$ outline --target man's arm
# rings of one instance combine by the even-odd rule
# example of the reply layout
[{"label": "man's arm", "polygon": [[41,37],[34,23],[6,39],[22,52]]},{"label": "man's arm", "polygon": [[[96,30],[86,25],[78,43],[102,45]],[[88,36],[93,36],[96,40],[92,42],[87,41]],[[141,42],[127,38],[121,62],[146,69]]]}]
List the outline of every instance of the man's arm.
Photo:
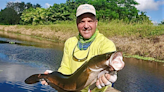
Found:
[{"label": "man's arm", "polygon": [[[112,85],[112,83],[114,83],[117,79],[117,73],[113,74],[115,75],[107,74],[108,73],[101,75],[100,76],[97,81],[96,84],[96,86],[100,89],[105,86]],[[114,43],[110,40],[109,39],[105,39],[102,43],[100,47],[101,47],[100,50],[101,53],[104,53],[116,51],[116,47]]]}]

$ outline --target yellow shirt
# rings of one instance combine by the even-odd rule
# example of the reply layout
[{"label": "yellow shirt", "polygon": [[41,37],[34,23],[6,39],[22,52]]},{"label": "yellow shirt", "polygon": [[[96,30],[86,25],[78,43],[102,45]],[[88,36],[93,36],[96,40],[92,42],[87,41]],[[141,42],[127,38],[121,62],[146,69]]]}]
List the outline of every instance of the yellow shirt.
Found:
[{"label": "yellow shirt", "polygon": [[[96,38],[94,40],[88,48],[87,50],[79,50],[77,46],[78,38],[76,37],[72,37],[68,39],[65,43],[64,47],[64,51],[62,60],[61,65],[58,70],[60,72],[64,74],[71,74],[75,72],[83,63],[87,61],[91,58],[96,55],[105,53],[110,52],[116,51],[116,48],[113,42],[100,33],[99,32],[96,36]],[[81,58],[80,56],[85,57],[86,57],[88,58],[84,61],[75,61],[73,58],[73,49],[74,51],[74,55],[76,55]],[[96,89],[91,92],[99,92],[99,89],[98,88],[94,88]],[[104,90],[108,87],[103,87],[100,92],[104,92]],[[81,91],[83,92],[88,92],[88,89],[86,88]],[[89,53],[88,55],[87,57],[87,53]],[[74,49],[75,47],[75,51]]]}]

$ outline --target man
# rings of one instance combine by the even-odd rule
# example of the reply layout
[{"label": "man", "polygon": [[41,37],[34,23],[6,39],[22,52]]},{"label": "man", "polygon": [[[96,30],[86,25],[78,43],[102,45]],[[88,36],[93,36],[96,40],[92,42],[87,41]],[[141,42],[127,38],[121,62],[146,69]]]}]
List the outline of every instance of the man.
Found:
[{"label": "man", "polygon": [[[84,62],[86,62],[92,57],[99,54],[103,54],[103,53],[116,51],[116,48],[113,42],[108,39],[98,31],[97,26],[98,22],[96,18],[96,13],[95,9],[92,5],[86,4],[82,4],[84,5],[80,5],[77,9],[76,16],[77,17],[76,21],[79,34],[77,37],[72,37],[68,39],[65,43],[64,49],[64,53],[61,64],[60,69],[59,67],[58,71],[64,74],[71,74],[75,72]],[[99,88],[95,88],[92,92],[102,92],[106,90],[108,85],[111,85],[111,83],[116,81],[117,77],[116,75],[112,76],[110,74],[106,74],[104,75],[100,75],[96,83],[96,86]],[[88,88],[86,88],[81,91],[83,92],[88,92]],[[44,83],[42,82],[42,84],[46,84]],[[47,73],[49,72],[44,72]],[[105,86],[107,87],[104,87]]]}]

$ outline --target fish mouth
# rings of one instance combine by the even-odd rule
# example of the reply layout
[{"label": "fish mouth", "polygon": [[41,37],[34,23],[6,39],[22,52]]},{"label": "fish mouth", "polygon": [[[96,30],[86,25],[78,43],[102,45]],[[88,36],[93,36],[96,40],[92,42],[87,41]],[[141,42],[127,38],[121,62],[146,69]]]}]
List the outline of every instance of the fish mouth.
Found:
[{"label": "fish mouth", "polygon": [[125,64],[123,60],[123,56],[121,52],[115,52],[117,53],[113,53],[110,58],[110,63],[109,63],[111,67],[112,65],[112,68],[115,68],[113,69],[117,71],[120,70],[124,67]]}]

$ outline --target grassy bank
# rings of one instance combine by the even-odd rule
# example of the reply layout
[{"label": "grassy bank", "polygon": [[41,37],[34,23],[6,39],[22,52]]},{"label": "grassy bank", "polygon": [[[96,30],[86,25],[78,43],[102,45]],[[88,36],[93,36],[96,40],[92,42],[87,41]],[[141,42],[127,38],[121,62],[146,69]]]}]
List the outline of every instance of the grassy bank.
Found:
[{"label": "grassy bank", "polygon": [[[107,37],[113,41],[116,45],[117,49],[122,51],[125,52],[126,55],[131,56],[137,55],[143,57],[150,57],[157,60],[164,61],[164,26],[154,26],[150,24],[144,23],[146,24],[136,24],[138,23],[132,24],[134,23],[128,24],[121,21],[113,20],[115,21],[105,22],[99,22],[98,27],[99,31],[105,35]],[[8,26],[0,25],[0,29],[1,31],[17,33],[42,38],[48,39],[53,41],[58,42],[64,43],[65,40],[72,36],[74,36],[78,34],[77,28],[75,22],[71,22],[67,21],[68,22],[61,22],[57,24],[51,25],[35,25],[37,26],[31,25],[20,25]]]}]

